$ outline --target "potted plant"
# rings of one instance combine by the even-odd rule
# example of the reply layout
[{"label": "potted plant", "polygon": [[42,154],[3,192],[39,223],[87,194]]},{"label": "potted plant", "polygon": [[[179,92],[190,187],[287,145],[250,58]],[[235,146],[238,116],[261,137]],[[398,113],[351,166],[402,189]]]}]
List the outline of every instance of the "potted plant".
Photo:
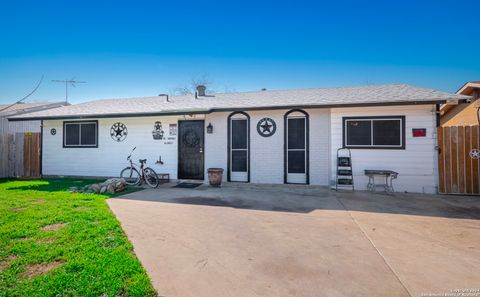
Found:
[{"label": "potted plant", "polygon": [[208,177],[210,186],[216,187],[220,187],[222,183],[223,169],[221,168],[208,168]]}]

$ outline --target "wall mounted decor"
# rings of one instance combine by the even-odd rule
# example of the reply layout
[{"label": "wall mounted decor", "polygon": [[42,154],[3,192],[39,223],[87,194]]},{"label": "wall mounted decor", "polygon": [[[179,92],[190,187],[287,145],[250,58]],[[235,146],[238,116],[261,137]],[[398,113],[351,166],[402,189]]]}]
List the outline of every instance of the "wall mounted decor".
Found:
[{"label": "wall mounted decor", "polygon": [[412,136],[415,137],[426,137],[427,135],[426,128],[413,128],[412,131]]},{"label": "wall mounted decor", "polygon": [[152,131],[153,139],[158,140],[162,140],[164,136],[164,133],[161,122],[160,121],[156,121],[154,124],[154,130]]},{"label": "wall mounted decor", "polygon": [[120,142],[124,140],[127,136],[128,132],[127,128],[123,123],[117,122],[112,125],[110,130],[110,134],[113,140]]},{"label": "wall mounted decor", "polygon": [[172,136],[176,136],[177,134],[177,124],[170,124],[169,127],[169,135]]},{"label": "wall mounted decor", "polygon": [[50,131],[51,135],[56,135],[56,131],[57,132],[55,128],[52,128]]},{"label": "wall mounted decor", "polygon": [[276,124],[274,120],[270,118],[266,117],[261,119],[260,119],[258,123],[257,124],[257,131],[261,136],[265,137],[269,137],[275,134],[276,130]]}]

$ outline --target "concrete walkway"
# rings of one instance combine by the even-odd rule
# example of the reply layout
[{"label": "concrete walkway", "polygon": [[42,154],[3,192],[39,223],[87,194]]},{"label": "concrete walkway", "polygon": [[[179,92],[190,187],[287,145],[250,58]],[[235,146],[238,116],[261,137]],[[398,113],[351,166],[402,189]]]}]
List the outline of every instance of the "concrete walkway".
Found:
[{"label": "concrete walkway", "polygon": [[423,293],[446,293],[455,289],[480,288],[480,198],[426,195],[351,193],[336,193],[320,187],[290,186],[263,186],[244,184],[228,184],[219,190],[204,186],[194,189],[162,188],[154,190],[149,189],[108,200],[109,205],[121,222],[140,259],[161,296],[243,296],[419,296]]}]

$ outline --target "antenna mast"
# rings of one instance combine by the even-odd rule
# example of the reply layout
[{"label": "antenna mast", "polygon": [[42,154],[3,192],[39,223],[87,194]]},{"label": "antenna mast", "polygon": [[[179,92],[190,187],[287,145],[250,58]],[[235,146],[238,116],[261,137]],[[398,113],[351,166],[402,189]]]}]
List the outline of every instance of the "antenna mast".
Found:
[{"label": "antenna mast", "polygon": [[73,78],[69,80],[68,79],[62,80],[52,80],[52,82],[65,83],[65,102],[68,102],[68,88],[69,84],[74,87],[76,87],[75,84],[80,83],[86,83],[86,81],[76,81],[74,76],[74,78]]}]

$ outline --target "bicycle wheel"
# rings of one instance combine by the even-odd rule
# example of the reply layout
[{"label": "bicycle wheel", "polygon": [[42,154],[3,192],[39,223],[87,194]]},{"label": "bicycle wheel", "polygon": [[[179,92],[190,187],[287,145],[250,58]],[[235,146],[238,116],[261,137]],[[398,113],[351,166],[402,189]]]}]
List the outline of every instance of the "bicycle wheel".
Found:
[{"label": "bicycle wheel", "polygon": [[127,185],[136,185],[140,184],[140,175],[137,169],[132,167],[125,167],[121,172],[120,177],[126,180]]},{"label": "bicycle wheel", "polygon": [[159,184],[159,180],[157,175],[155,171],[151,168],[148,167],[144,169],[145,176],[145,180],[148,185],[153,188],[156,188]]}]

